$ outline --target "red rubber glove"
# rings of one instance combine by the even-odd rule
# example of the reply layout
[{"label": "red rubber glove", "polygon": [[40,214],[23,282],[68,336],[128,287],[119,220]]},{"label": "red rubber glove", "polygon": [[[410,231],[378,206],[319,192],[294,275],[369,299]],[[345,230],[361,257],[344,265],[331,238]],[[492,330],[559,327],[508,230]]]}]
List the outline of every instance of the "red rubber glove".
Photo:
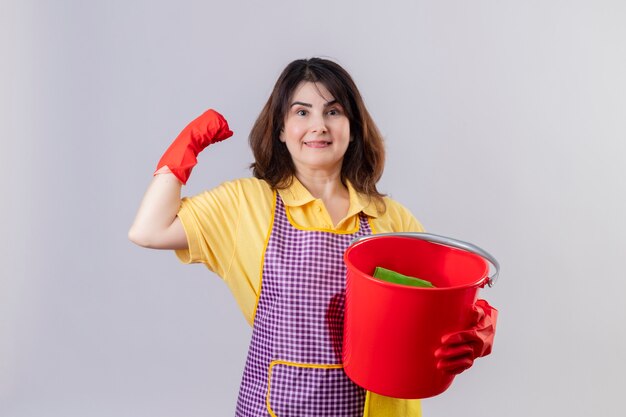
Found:
[{"label": "red rubber glove", "polygon": [[156,171],[165,166],[185,185],[193,168],[197,163],[197,156],[203,149],[212,144],[233,136],[233,132],[229,129],[228,124],[224,117],[216,111],[209,109],[186,126],[162,156],[158,164]]},{"label": "red rubber glove", "polygon": [[479,299],[473,307],[474,315],[473,325],[470,329],[445,335],[441,338],[442,346],[435,351],[435,357],[438,359],[437,368],[453,374],[458,374],[470,368],[476,358],[488,355],[492,350],[498,313],[496,309],[489,305],[485,300]]}]

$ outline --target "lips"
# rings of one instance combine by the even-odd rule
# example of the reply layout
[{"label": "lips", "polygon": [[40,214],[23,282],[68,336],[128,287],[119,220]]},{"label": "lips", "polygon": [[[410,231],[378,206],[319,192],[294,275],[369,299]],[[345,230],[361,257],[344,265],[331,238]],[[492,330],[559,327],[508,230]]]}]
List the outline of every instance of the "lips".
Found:
[{"label": "lips", "polygon": [[332,144],[332,142],[328,141],[318,140],[314,140],[316,141],[306,141],[303,143],[307,146],[316,148],[320,148],[328,146]]}]

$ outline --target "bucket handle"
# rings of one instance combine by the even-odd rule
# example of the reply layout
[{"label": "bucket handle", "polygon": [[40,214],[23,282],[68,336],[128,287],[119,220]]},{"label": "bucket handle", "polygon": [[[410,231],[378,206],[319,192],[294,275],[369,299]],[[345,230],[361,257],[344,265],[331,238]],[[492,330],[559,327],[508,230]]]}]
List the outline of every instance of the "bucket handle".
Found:
[{"label": "bucket handle", "polygon": [[393,233],[382,233],[371,235],[362,236],[357,238],[352,241],[352,244],[361,241],[382,236],[394,236],[407,237],[431,242],[465,250],[478,255],[489,261],[495,268],[494,274],[488,278],[487,283],[488,287],[493,287],[498,278],[500,267],[499,263],[493,256],[483,249],[473,244],[444,236],[426,233],[412,232],[397,232]]}]

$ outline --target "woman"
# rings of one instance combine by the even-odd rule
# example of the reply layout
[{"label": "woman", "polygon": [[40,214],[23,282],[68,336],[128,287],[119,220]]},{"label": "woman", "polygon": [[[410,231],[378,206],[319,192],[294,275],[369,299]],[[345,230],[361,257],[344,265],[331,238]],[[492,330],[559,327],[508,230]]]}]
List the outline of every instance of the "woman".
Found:
[{"label": "woman", "polygon": [[[370,233],[422,231],[422,227],[406,208],[381,194],[375,186],[383,171],[384,153],[382,137],[366,109],[360,94],[349,74],[337,64],[326,59],[295,60],[285,68],[250,134],[255,161],[252,165],[254,177],[230,182],[191,198],[180,199],[181,185],[186,183],[198,153],[207,146],[232,136],[226,121],[217,111],[209,110],[188,125],[163,155],[129,233],[131,241],[145,247],[176,250],[177,255],[184,263],[201,262],[225,280],[253,331],[237,405],[236,416],[420,416],[420,401],[394,399],[367,392],[350,381],[342,370],[341,359],[345,270],[342,258],[343,252],[354,238]],[[476,357],[489,353],[495,324],[486,319],[492,316],[482,311],[473,328],[450,336],[437,352],[442,368],[456,374],[467,369]]]}]

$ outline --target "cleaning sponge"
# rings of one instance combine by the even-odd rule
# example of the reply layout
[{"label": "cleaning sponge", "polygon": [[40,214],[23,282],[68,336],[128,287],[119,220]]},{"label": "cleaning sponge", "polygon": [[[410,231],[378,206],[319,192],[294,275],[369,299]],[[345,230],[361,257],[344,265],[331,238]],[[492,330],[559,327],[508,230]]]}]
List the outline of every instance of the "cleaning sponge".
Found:
[{"label": "cleaning sponge", "polygon": [[406,276],[391,270],[380,267],[376,267],[373,277],[392,283],[410,286],[434,288],[434,286],[431,282],[414,277]]}]

